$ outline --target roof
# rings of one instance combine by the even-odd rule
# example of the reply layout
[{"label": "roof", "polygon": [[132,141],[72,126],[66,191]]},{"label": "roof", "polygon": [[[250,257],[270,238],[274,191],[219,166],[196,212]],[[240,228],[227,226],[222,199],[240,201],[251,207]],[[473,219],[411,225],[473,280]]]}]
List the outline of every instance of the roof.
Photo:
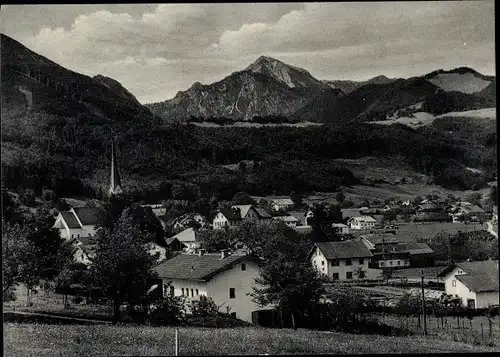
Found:
[{"label": "roof", "polygon": [[312,232],[312,227],[310,226],[298,226],[294,228],[298,233],[308,234],[308,233]]},{"label": "roof", "polygon": [[387,233],[377,233],[375,234],[365,234],[360,236],[360,237],[365,239],[374,245],[386,244],[407,243],[411,241],[406,235]]},{"label": "roof", "polygon": [[320,242],[314,243],[321,251],[326,258],[329,259],[356,258],[359,257],[370,257],[374,255],[369,250],[362,242],[352,241],[342,241],[338,242]]},{"label": "roof", "polygon": [[100,213],[98,208],[92,207],[75,207],[73,209],[81,222],[84,225],[96,225],[98,222]]},{"label": "roof", "polygon": [[360,209],[341,209],[342,215],[345,218],[355,217],[360,215]]},{"label": "roof", "polygon": [[472,205],[464,207],[459,207],[468,213],[485,213],[485,210],[480,207],[476,205]]},{"label": "roof", "polygon": [[60,212],[62,217],[66,223],[69,228],[81,228],[81,227],[78,221],[73,212],[69,211],[64,211]]},{"label": "roof", "polygon": [[354,216],[356,217],[351,217],[350,219],[367,222],[377,222],[373,217],[369,216]]},{"label": "roof", "polygon": [[288,214],[296,218],[302,225],[306,225],[306,218],[305,216],[306,212],[304,211],[289,211]]},{"label": "roof", "polygon": [[184,230],[172,237],[170,238],[176,238],[181,242],[196,242],[196,234],[193,228],[188,228]]},{"label": "roof", "polygon": [[240,212],[230,208],[221,208],[219,211],[229,220],[241,220],[242,218],[242,216],[240,214]]},{"label": "roof", "polygon": [[460,281],[465,284],[465,285],[476,293],[481,292],[498,292],[499,290],[498,269],[497,274],[494,276],[485,272],[485,273],[477,275],[468,275],[470,274],[456,276],[456,279]]},{"label": "roof", "polygon": [[392,272],[392,277],[411,278],[420,278],[423,270],[424,278],[437,278],[441,272],[443,272],[448,266],[436,266],[434,267],[410,268],[397,269]]},{"label": "roof", "polygon": [[200,281],[207,281],[220,272],[230,268],[234,264],[244,259],[252,257],[248,255],[231,255],[221,260],[220,254],[206,254],[201,256],[193,254],[180,254],[160,264],[154,268],[160,278],[189,280]]},{"label": "roof", "polygon": [[419,209],[424,210],[433,210],[437,208],[437,207],[434,203],[430,202],[428,203],[422,204],[418,206]]},{"label": "roof", "polygon": [[258,207],[254,207],[254,208],[258,215],[262,218],[271,218],[272,216],[266,211],[262,208]]},{"label": "roof", "polygon": [[344,224],[340,223],[332,223],[332,227],[345,228],[349,227],[348,226]]},{"label": "roof", "polygon": [[294,205],[294,203],[290,198],[284,197],[269,197],[269,200],[276,204],[289,205]]},{"label": "roof", "polygon": [[425,243],[421,243],[409,242],[407,243],[398,243],[393,245],[388,249],[386,249],[386,252],[407,253],[411,255],[426,254],[432,254],[434,251]]},{"label": "roof", "polygon": [[283,222],[297,222],[299,221],[296,217],[292,216],[275,216],[277,217],[273,217],[273,219],[285,221]]},{"label": "roof", "polygon": [[248,212],[252,206],[253,205],[233,205],[232,208],[239,208],[241,211],[241,218],[245,218],[248,213]]}]

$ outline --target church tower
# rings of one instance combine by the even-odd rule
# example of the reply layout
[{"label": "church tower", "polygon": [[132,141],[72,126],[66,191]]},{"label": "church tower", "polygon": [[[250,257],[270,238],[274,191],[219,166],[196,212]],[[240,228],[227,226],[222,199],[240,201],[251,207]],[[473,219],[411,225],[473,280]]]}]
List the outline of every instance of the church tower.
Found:
[{"label": "church tower", "polygon": [[108,194],[109,196],[116,195],[123,193],[122,186],[119,174],[118,168],[115,151],[114,138],[112,139],[111,158],[111,175],[110,186]]}]

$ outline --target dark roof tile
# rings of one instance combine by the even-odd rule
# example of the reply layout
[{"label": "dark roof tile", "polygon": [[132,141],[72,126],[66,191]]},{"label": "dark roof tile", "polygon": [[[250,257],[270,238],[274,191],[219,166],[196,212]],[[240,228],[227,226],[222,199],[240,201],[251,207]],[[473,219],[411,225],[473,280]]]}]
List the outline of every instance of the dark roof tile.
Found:
[{"label": "dark roof tile", "polygon": [[362,242],[352,241],[342,241],[338,242],[319,242],[315,244],[321,251],[327,259],[340,259],[347,258],[370,257],[374,255],[369,250]]},{"label": "dark roof tile", "polygon": [[81,228],[81,227],[77,219],[73,213],[74,212],[68,211],[62,211],[64,212],[60,212],[64,220],[70,229],[75,228]]}]

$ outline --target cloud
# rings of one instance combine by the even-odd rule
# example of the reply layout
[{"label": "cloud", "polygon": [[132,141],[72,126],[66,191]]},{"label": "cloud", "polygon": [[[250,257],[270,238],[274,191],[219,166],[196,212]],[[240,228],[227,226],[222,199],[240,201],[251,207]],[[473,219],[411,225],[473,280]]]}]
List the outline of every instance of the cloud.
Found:
[{"label": "cloud", "polygon": [[[306,69],[319,78],[340,78],[363,79],[380,74],[396,76],[410,76],[424,73],[430,69],[449,68],[466,65],[491,74],[494,69],[494,3],[490,1],[475,2],[473,7],[469,2],[447,2],[304,3],[216,4],[104,5],[80,6],[78,12],[72,6],[27,6],[18,11],[16,7],[7,7],[1,16],[13,15],[3,27],[6,33],[19,40],[31,49],[68,68],[89,75],[100,73],[118,80],[142,102],[160,101],[173,97],[177,91],[188,89],[195,80],[207,84],[220,79],[234,71],[243,69],[262,54],[273,56],[286,62]],[[23,12],[30,23],[23,26]]]}]

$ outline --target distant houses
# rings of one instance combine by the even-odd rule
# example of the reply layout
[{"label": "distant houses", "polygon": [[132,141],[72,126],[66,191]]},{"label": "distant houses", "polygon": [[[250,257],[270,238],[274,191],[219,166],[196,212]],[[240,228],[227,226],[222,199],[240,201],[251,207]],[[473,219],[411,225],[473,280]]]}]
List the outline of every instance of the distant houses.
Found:
[{"label": "distant houses", "polygon": [[271,222],[272,217],[269,213],[262,208],[252,205],[234,205],[230,208],[223,208],[219,209],[215,216],[213,220],[213,228],[216,229],[231,228],[240,225],[244,221],[252,221],[259,224]]},{"label": "distant houses", "polygon": [[348,219],[347,224],[349,225],[350,229],[357,230],[367,230],[374,229],[377,223],[377,220],[370,216],[356,216]]},{"label": "distant houses", "polygon": [[499,306],[499,269],[498,260],[489,260],[487,261],[482,261],[455,263],[440,273],[439,275],[444,281],[446,294],[460,297],[463,304],[469,308],[475,309],[486,308],[490,306]]},{"label": "distant houses", "polygon": [[324,274],[332,280],[351,280],[373,278],[373,272],[369,272],[369,263],[373,255],[367,247],[362,242],[352,241],[340,241],[336,242],[316,242],[309,255],[309,259],[314,267],[320,272]]},{"label": "distant houses", "polygon": [[486,221],[487,217],[486,211],[480,207],[476,205],[465,202],[459,202],[451,207],[449,214],[452,216],[452,222],[457,223],[465,221],[474,222],[482,222]]},{"label": "distant houses", "polygon": [[273,210],[278,211],[287,211],[293,208],[294,207],[294,203],[289,197],[285,196],[270,196],[272,197],[267,197],[263,199],[270,205]]},{"label": "distant houses", "polygon": [[192,228],[188,228],[171,237],[166,239],[166,243],[169,248],[170,252],[179,251],[194,251],[200,247],[200,242],[196,238],[196,230]]},{"label": "distant houses", "polygon": [[299,222],[299,220],[295,217],[291,215],[286,215],[288,216],[277,216],[273,217],[273,220],[281,221],[285,223],[288,227],[295,228],[296,228]]},{"label": "distant houses", "polygon": [[67,211],[60,211],[53,226],[53,227],[58,229],[62,238],[69,240],[73,238],[82,238],[94,236],[96,231],[96,226],[102,213],[100,209],[96,207],[74,207]]},{"label": "distant houses", "polygon": [[202,249],[198,254],[180,254],[160,264],[153,269],[159,277],[163,293],[175,296],[183,296],[187,299],[187,303],[194,300],[199,300],[202,296],[212,298],[222,312],[228,313],[241,320],[252,322],[252,312],[262,308],[252,301],[249,294],[253,292],[252,288],[256,286],[255,279],[259,273],[259,259],[250,255],[230,255],[226,250],[218,254],[204,254]]}]

